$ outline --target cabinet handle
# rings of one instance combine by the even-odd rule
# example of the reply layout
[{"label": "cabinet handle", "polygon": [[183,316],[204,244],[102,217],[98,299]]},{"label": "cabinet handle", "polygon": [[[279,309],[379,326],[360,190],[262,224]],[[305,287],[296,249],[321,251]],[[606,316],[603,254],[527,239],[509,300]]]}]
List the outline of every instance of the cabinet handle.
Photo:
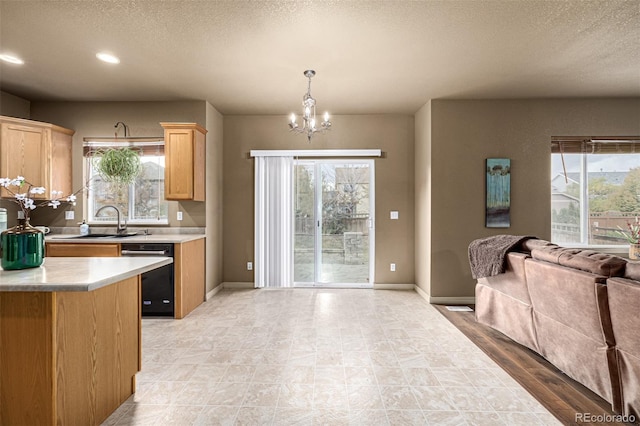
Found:
[{"label": "cabinet handle", "polygon": [[126,250],[121,250],[121,254],[124,255],[146,255],[163,256],[167,253],[166,252],[161,250],[162,251],[146,251]]}]

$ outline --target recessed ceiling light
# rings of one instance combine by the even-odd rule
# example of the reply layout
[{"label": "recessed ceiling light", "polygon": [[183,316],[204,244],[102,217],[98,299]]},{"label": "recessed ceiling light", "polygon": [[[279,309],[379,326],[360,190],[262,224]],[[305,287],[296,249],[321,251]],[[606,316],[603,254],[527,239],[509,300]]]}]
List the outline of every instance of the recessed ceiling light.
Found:
[{"label": "recessed ceiling light", "polygon": [[9,63],[22,65],[24,62],[23,60],[17,57],[11,55],[5,54],[0,54],[0,60],[4,61]]},{"label": "recessed ceiling light", "polygon": [[119,64],[120,62],[119,58],[115,56],[108,53],[102,52],[96,54],[96,57],[102,61],[113,64]]}]

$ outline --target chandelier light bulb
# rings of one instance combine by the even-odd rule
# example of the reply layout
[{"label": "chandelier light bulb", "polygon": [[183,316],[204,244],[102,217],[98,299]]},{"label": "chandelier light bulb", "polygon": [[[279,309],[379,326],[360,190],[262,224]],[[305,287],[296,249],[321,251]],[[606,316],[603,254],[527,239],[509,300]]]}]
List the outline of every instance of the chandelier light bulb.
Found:
[{"label": "chandelier light bulb", "polygon": [[290,116],[290,119],[291,123],[295,123],[296,121],[296,117],[294,113],[293,112]]},{"label": "chandelier light bulb", "polygon": [[324,121],[327,122],[329,121],[329,114],[330,113],[326,112],[324,114]]}]

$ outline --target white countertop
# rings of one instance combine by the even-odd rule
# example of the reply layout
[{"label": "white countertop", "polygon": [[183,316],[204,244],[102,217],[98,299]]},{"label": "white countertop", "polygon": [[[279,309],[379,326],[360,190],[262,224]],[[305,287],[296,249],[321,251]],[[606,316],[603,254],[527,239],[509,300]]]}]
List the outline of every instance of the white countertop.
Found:
[{"label": "white countertop", "polygon": [[40,267],[20,270],[0,270],[0,292],[17,291],[40,292],[73,291],[91,291],[149,271],[173,262],[173,258],[167,257],[48,257]]},{"label": "white countertop", "polygon": [[118,238],[108,237],[90,238],[92,237],[74,238],[79,235],[67,234],[60,234],[48,235],[44,238],[46,242],[65,243],[124,243],[183,243],[203,238],[205,238],[205,234],[157,234],[145,235],[141,233],[138,235]]}]

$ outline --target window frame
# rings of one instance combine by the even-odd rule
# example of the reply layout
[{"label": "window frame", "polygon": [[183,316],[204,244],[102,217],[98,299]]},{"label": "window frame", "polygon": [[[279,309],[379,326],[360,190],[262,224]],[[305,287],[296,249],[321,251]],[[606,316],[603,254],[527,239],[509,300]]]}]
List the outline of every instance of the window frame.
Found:
[{"label": "window frame", "polygon": [[[563,242],[551,241],[559,244],[568,245],[579,248],[596,248],[603,251],[615,252],[629,247],[629,243],[621,244],[594,244],[589,242],[590,211],[589,206],[589,172],[588,165],[589,155],[624,154],[640,154],[640,136],[631,136],[615,137],[608,136],[604,137],[553,137],[551,143],[551,155],[580,154],[579,209],[580,218],[579,222],[580,242]],[[552,222],[553,224],[553,200],[551,204]],[[564,175],[568,173],[565,168]],[[562,161],[564,167],[564,157]]]},{"label": "window frame", "polygon": [[[115,138],[87,137],[83,139],[83,165],[88,181],[92,181],[96,176],[93,171],[91,155],[87,155],[87,150],[91,150],[91,145],[103,147],[116,147],[120,146],[141,147],[135,143],[145,143],[163,147],[162,152],[162,156],[166,158],[164,147],[165,144],[164,137],[137,137]],[[166,217],[157,220],[139,219],[132,219],[135,213],[135,184],[133,183],[128,185],[127,192],[128,207],[127,211],[121,211],[128,225],[144,226],[155,225],[169,225],[168,204]],[[93,209],[93,198],[95,194],[95,190],[89,184],[89,188],[86,194],[84,206],[84,215],[88,224],[93,226],[108,225],[116,225],[117,221],[107,216],[104,220],[96,220]],[[159,202],[169,203],[164,196],[164,179],[162,188],[158,188],[159,194]]]}]

